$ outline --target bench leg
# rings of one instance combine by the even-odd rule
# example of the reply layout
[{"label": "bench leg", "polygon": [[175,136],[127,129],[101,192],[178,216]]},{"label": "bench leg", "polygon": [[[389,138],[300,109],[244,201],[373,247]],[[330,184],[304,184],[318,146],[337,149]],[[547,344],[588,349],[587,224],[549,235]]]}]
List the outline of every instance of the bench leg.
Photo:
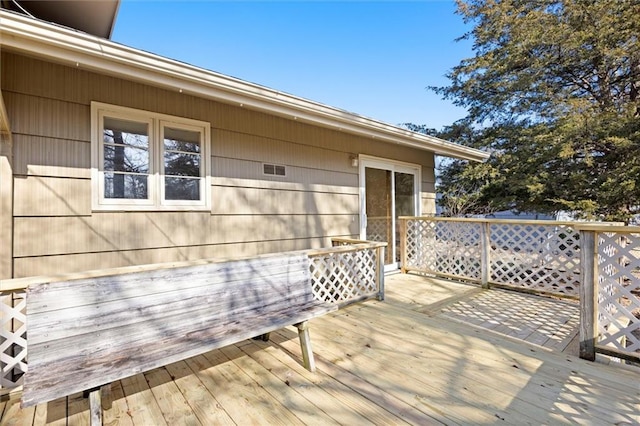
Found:
[{"label": "bench leg", "polygon": [[98,388],[91,390],[89,394],[90,412],[90,422],[91,426],[102,426],[102,410],[101,399],[102,401],[101,389],[99,386]]},{"label": "bench leg", "polygon": [[311,346],[310,337],[308,326],[308,322],[306,321],[301,323],[295,324],[298,330],[302,353],[304,366],[311,372],[315,372],[315,365],[314,358]]}]

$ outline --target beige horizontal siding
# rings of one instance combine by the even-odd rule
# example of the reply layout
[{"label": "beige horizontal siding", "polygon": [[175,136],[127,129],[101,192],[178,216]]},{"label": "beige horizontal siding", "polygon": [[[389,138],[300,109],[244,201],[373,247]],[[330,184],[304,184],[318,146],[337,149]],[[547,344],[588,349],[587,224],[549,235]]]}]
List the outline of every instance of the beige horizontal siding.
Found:
[{"label": "beige horizontal siding", "polygon": [[2,54],[2,86],[17,92],[42,97],[77,103],[85,103],[89,96],[90,89],[90,73],[77,67],[64,66],[12,53],[5,50]]},{"label": "beige horizontal siding", "polygon": [[433,182],[426,182],[422,182],[421,190],[423,194],[433,194],[435,197],[435,183]]},{"label": "beige horizontal siding", "polygon": [[11,122],[11,133],[60,139],[83,141],[90,141],[91,120],[90,115],[90,105],[83,105],[34,96],[19,95],[12,92],[3,90],[3,94]]},{"label": "beige horizontal siding", "polygon": [[14,179],[15,200],[14,205],[14,216],[18,217],[23,216],[91,216],[91,181],[87,179],[77,179],[31,176],[29,177],[18,177]]},{"label": "beige horizontal siding", "polygon": [[13,134],[14,146],[14,174],[19,175],[53,176],[65,177],[90,178],[91,154],[91,144],[88,142],[49,138],[19,134]]},{"label": "beige horizontal siding", "polygon": [[213,187],[212,194],[212,214],[273,215],[302,214],[316,215],[353,214],[358,212],[359,204],[357,194],[341,194],[317,192],[254,188],[232,187]]},{"label": "beige horizontal siding", "polygon": [[432,215],[436,213],[436,203],[435,194],[424,194],[423,192],[421,199],[421,213],[424,215]]},{"label": "beige horizontal siding", "polygon": [[[212,181],[215,191],[215,186],[234,186],[252,188],[258,188],[282,190],[320,192],[340,194],[350,194],[357,195],[359,190],[357,184],[347,186],[343,186],[319,184],[302,183],[296,182],[289,182],[278,180],[245,179],[239,178],[213,178]],[[312,174],[313,170],[308,172]],[[354,178],[357,180],[357,176]]]},{"label": "beige horizontal siding", "polygon": [[219,130],[214,133],[212,146],[213,156],[229,158],[237,158],[259,162],[291,165],[301,167],[328,170],[345,173],[352,173],[357,172],[357,168],[351,167],[349,158],[351,153],[343,151],[337,151],[318,146],[310,146],[304,144],[266,138],[254,135],[250,135]]},{"label": "beige horizontal siding", "polygon": [[422,176],[421,178],[424,183],[435,183],[435,169],[432,167],[427,167],[423,166],[421,172]]},{"label": "beige horizontal siding", "polygon": [[213,185],[226,185],[281,189],[318,191],[322,192],[357,193],[358,179],[357,169],[354,168],[351,172],[342,172],[312,168],[306,168],[284,164],[290,157],[283,157],[277,164],[286,166],[286,177],[264,175],[261,160],[254,161],[215,157],[212,160]]},{"label": "beige horizontal siding", "polygon": [[[246,215],[299,215],[304,214],[315,215],[356,214],[359,206],[357,194],[347,194],[276,189],[250,188],[235,186],[214,186],[212,192],[212,214],[217,215],[229,215],[233,214]],[[14,208],[14,216],[91,216],[91,181],[87,179],[79,179],[33,176],[15,178],[14,185],[16,194]]]},{"label": "beige horizontal siding", "polygon": [[200,245],[323,237],[324,236],[354,234],[358,232],[358,215],[244,215],[212,216],[208,213],[188,212],[184,213],[176,212],[131,212],[127,213],[95,213],[89,217],[16,217],[14,225],[15,238],[14,257],[155,248],[165,248],[175,246]]},{"label": "beige horizontal siding", "polygon": [[[307,239],[294,239],[213,245],[161,248],[155,249],[132,250],[92,253],[30,257],[23,257],[14,259],[15,278],[44,275],[50,275],[127,266],[170,262],[175,261],[204,259],[209,258],[231,258],[278,252],[326,247],[331,245],[330,237],[318,237]],[[350,237],[350,235],[337,235],[334,237]]]}]

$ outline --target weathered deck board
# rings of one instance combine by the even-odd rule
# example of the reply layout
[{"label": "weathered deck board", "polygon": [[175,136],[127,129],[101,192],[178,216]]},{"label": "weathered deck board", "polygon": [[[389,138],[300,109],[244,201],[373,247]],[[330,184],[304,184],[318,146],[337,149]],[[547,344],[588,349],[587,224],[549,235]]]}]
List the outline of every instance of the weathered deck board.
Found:
[{"label": "weathered deck board", "polygon": [[[349,390],[354,390],[372,401],[378,403],[383,408],[402,418],[409,423],[427,425],[444,423],[446,416],[442,415],[436,407],[423,406],[417,401],[396,396],[388,391],[386,387],[380,387],[378,383],[367,375],[363,377],[361,371],[347,369],[337,363],[335,357],[331,356],[327,357],[323,356],[316,360],[322,365],[321,370],[327,372],[333,379],[343,383]],[[291,334],[280,331],[273,337],[278,344],[287,350],[296,353],[300,351],[291,343]],[[396,376],[395,380],[402,381],[407,378]],[[352,409],[359,405],[352,406],[348,403],[342,402]],[[410,421],[406,418],[412,418],[416,421]],[[377,368],[373,370],[378,374]]]},{"label": "weathered deck board", "polygon": [[514,337],[528,342],[562,351],[566,349],[578,332],[579,318],[579,307],[575,303],[542,298],[536,296],[504,290],[494,290],[490,292],[469,293],[470,297],[467,297],[447,306],[440,312],[442,316],[469,324],[476,325],[505,335]]},{"label": "weathered deck board", "polygon": [[169,425],[183,424],[186,425],[200,425],[201,423],[191,408],[178,387],[173,381],[171,376],[165,368],[159,368],[149,372],[145,377],[156,401],[161,409],[163,416]]},{"label": "weathered deck board", "polygon": [[124,394],[121,381],[118,381],[111,384],[110,393],[107,395],[103,395],[103,424],[109,425],[128,426],[132,426],[133,422]]},{"label": "weathered deck board", "polygon": [[300,421],[305,424],[321,424],[336,425],[340,424],[330,417],[328,413],[317,406],[311,401],[298,392],[296,388],[291,386],[291,382],[284,381],[280,380],[273,374],[273,370],[267,369],[253,359],[244,352],[246,345],[241,349],[234,346],[222,348],[221,352],[225,354],[237,367],[243,371],[254,373],[253,379],[272,397],[277,400],[288,410],[296,414]]},{"label": "weathered deck board", "polygon": [[[324,335],[316,337],[322,351],[335,346],[333,355],[339,365],[347,359],[349,363],[362,364],[388,362],[387,373],[392,376],[407,376],[412,373],[417,375],[419,382],[421,377],[430,377],[422,384],[436,392],[442,389],[455,388],[448,398],[452,400],[462,397],[474,399],[498,408],[503,401],[516,401],[520,396],[515,399],[510,397],[523,386],[533,384],[529,373],[519,374],[510,370],[520,370],[521,354],[511,352],[507,358],[501,353],[485,348],[482,363],[475,363],[472,368],[467,368],[464,364],[466,350],[469,344],[447,344],[447,335],[434,333],[421,339],[421,334],[417,332],[414,338],[415,348],[403,341],[406,337],[399,333],[377,332],[371,327],[358,327],[358,323],[351,322],[342,315],[335,323],[341,326],[330,330]],[[527,410],[519,412],[512,403],[507,414],[497,413],[495,414],[512,422],[522,422],[527,419],[532,424],[538,424],[537,419],[545,413],[549,403],[557,398],[557,390],[553,386],[556,374],[544,374],[544,380],[534,383],[536,391],[526,395]],[[393,361],[395,350],[400,344],[408,351],[415,350],[414,355],[400,364]],[[358,322],[368,317],[371,325],[380,321],[375,310],[363,306],[357,317]],[[630,405],[633,401],[633,397],[610,390],[613,394],[597,396],[610,402],[625,401]],[[347,355],[339,353],[340,348],[348,348],[347,341],[352,343],[351,348],[368,347],[368,350]],[[589,414],[603,422],[609,421],[610,413],[600,413],[595,409]],[[450,358],[442,361],[437,357],[439,353],[449,354]],[[368,360],[357,362],[356,357],[366,353]],[[419,318],[413,318],[413,326],[420,327]],[[399,318],[392,318],[402,327],[410,324],[401,324]],[[347,368],[355,368],[352,364]],[[449,339],[454,343],[455,339]]]},{"label": "weathered deck board", "polygon": [[237,424],[255,424],[259,423],[270,424],[281,424],[298,425],[302,423],[295,413],[288,410],[280,401],[269,394],[259,383],[255,381],[249,373],[242,370],[221,351],[213,351],[203,355],[212,365],[216,365],[216,374],[209,375],[209,390],[213,392]]},{"label": "weathered deck board", "polygon": [[0,424],[5,425],[29,425],[33,424],[34,418],[36,413],[36,407],[30,407],[23,409],[20,408],[20,402],[17,398],[13,400],[7,401],[6,405],[4,409],[2,419],[0,419]]},{"label": "weathered deck board", "polygon": [[181,361],[165,367],[184,396],[196,416],[203,425],[215,424],[216,425],[235,425],[233,421],[213,395],[204,385],[193,370],[188,367],[187,363]]},{"label": "weathered deck board", "polygon": [[[431,352],[421,349],[430,343],[417,341],[415,347],[403,347],[403,353],[398,353],[397,349],[406,336],[398,333],[394,336],[378,333],[371,335],[362,335],[358,336],[357,332],[351,332],[352,324],[347,328],[337,328],[322,335],[315,334],[319,347],[317,354],[350,371],[362,374],[360,366],[375,365],[383,366],[376,376],[368,379],[382,389],[392,389],[397,377],[413,377],[410,383],[405,384],[397,396],[406,398],[406,391],[410,391],[412,398],[434,401],[436,407],[448,400],[448,410],[447,415],[463,423],[470,416],[479,422],[489,422],[493,415],[499,415],[512,423],[522,418],[521,413],[505,413],[500,405],[509,400],[508,392],[486,383],[495,380],[489,377],[470,378],[463,375],[464,366],[458,366],[459,374],[453,377],[449,374],[457,362],[453,359],[440,369],[429,362]],[[476,400],[474,405],[469,405],[468,400]],[[496,412],[492,415],[490,411],[495,408]],[[351,345],[345,345],[345,341],[350,341]],[[449,353],[453,356],[461,354]]]},{"label": "weathered deck board", "polygon": [[64,419],[60,419],[60,425],[70,424],[71,425],[90,425],[90,421],[89,402],[88,398],[84,398],[83,393],[82,392],[67,396],[67,422],[63,423]]},{"label": "weathered deck board", "polygon": [[[412,276],[394,275],[387,278],[386,302],[371,301],[351,306],[313,321],[310,329],[318,370],[314,375],[299,364],[300,348],[295,328],[289,327],[272,334],[271,342],[247,341],[113,383],[104,414],[105,424],[121,425],[178,424],[425,424],[640,424],[640,371],[587,362],[573,356],[522,341],[539,328],[546,335],[552,334],[544,320],[536,322],[535,308],[515,307],[523,316],[534,315],[529,324],[510,336],[502,334],[509,328],[486,329],[450,318],[440,313],[447,306],[472,299],[482,293],[473,287]],[[73,396],[21,410],[15,399],[1,404],[1,424],[85,424],[89,412],[85,401]],[[557,344],[551,336],[543,345]],[[487,311],[477,311],[478,316],[487,315]],[[570,333],[563,340],[571,340]]]},{"label": "weathered deck board", "polygon": [[127,413],[131,416],[132,420],[135,425],[156,425],[158,426],[167,425],[160,408],[143,374],[134,375],[121,380],[123,390],[128,408]]},{"label": "weathered deck board", "polygon": [[[241,346],[242,351],[280,379],[316,405],[322,414],[340,424],[376,424],[372,421],[379,417],[386,417],[384,410],[372,402],[358,394],[350,391],[348,387],[341,383],[336,381],[330,376],[323,372],[315,374],[309,372],[289,357],[282,358],[278,349],[270,343],[256,342],[252,345]],[[277,341],[279,337],[276,332],[272,337],[273,341]],[[320,413],[316,412],[320,418]],[[346,405],[349,409],[345,410]]]}]

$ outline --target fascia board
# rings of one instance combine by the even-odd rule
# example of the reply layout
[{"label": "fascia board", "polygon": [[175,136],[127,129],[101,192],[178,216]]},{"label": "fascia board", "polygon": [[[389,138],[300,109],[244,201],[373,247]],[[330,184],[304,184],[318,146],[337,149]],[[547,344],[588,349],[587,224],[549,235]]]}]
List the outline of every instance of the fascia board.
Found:
[{"label": "fascia board", "polygon": [[0,91],[0,134],[4,134],[10,136],[11,132],[8,115],[4,102],[1,89]]},{"label": "fascia board", "polygon": [[93,71],[151,84],[199,97],[204,97],[339,130],[373,138],[381,141],[433,152],[441,155],[475,161],[483,161],[489,157],[487,153],[433,137],[413,132],[342,110],[280,92],[143,51],[118,44],[108,40],[27,18],[0,10],[0,38],[2,45],[48,59],[63,62]]}]

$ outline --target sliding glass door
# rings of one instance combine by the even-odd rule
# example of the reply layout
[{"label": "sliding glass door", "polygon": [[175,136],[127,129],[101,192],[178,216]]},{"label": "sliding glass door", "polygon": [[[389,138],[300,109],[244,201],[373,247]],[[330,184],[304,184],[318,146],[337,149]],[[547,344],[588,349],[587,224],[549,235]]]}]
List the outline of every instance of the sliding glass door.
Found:
[{"label": "sliding glass door", "polygon": [[419,194],[420,166],[370,158],[362,158],[360,162],[361,220],[361,238],[373,241],[387,242],[388,246],[385,252],[385,261],[386,269],[394,269],[398,267],[400,259],[399,244],[399,228],[397,222],[398,216],[412,216],[419,215]]}]

